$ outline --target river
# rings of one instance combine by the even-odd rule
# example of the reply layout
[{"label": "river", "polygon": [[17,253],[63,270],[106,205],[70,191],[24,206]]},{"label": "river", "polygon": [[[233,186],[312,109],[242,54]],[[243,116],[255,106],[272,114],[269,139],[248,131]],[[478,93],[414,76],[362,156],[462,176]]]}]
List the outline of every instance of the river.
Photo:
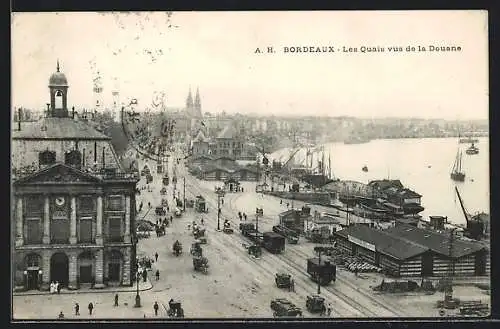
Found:
[{"label": "river", "polygon": [[[325,159],[328,163],[328,155],[330,151],[332,172],[334,177],[344,180],[352,180],[367,183],[371,180],[388,178],[401,180],[402,184],[422,195],[422,204],[425,209],[421,214],[425,220],[431,215],[439,215],[448,216],[449,221],[456,224],[465,224],[465,220],[454,190],[457,185],[467,210],[472,214],[482,211],[489,213],[490,196],[489,173],[489,138],[479,138],[478,146],[481,151],[476,155],[466,155],[465,150],[470,144],[458,144],[457,138],[396,139],[386,140],[376,140],[363,144],[353,144],[333,143],[325,145]],[[462,167],[466,174],[465,182],[455,182],[450,179],[450,173],[458,148],[462,149],[463,153]],[[286,161],[292,149],[283,149],[271,154],[272,159],[282,159]],[[300,150],[294,158],[298,162],[305,158],[306,150]],[[368,173],[360,170],[365,164],[368,168]],[[314,159],[314,167],[317,159]]]}]

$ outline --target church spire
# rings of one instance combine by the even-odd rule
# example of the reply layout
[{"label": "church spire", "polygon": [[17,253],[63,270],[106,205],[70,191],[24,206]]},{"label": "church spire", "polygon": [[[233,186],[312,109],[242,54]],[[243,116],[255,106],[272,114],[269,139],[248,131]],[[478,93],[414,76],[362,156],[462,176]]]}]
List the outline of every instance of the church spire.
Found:
[{"label": "church spire", "polygon": [[197,88],[196,93],[194,105],[196,115],[200,117],[201,117],[201,101],[199,93],[199,88]]},{"label": "church spire", "polygon": [[189,88],[189,92],[186,102],[186,106],[188,109],[192,109],[193,107],[193,100],[192,96],[191,87]]}]

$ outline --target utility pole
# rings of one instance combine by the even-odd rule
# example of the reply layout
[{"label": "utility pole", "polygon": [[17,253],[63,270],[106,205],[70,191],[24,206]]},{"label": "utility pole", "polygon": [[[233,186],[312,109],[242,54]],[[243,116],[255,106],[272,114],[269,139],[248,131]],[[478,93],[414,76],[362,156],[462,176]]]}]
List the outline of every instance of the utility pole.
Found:
[{"label": "utility pole", "polygon": [[186,189],[186,184],[185,175],[183,178],[183,210],[185,213],[186,207],[186,195],[185,197]]},{"label": "utility pole", "polygon": [[221,207],[220,209],[222,195],[221,195],[219,191],[216,192],[217,194],[218,209],[217,214],[217,231],[220,231],[220,221]]},{"label": "utility pole", "polygon": [[317,278],[318,285],[317,288],[317,294],[319,295],[321,292],[321,281],[323,269],[321,263],[321,253],[324,252],[324,248],[322,247],[315,247],[314,249],[318,254],[318,259]]},{"label": "utility pole", "polygon": [[453,297],[453,293],[452,282],[454,274],[454,268],[453,251],[454,236],[455,228],[454,228],[450,231],[449,244],[448,250],[449,262],[448,277],[446,281],[446,285],[444,293],[444,301],[445,305],[452,302]]}]

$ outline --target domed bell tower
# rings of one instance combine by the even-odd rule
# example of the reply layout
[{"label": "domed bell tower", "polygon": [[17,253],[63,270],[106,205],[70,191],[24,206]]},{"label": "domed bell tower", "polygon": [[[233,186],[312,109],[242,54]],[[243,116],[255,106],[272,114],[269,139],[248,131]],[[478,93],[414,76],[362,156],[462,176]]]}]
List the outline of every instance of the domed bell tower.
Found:
[{"label": "domed bell tower", "polygon": [[69,117],[67,106],[67,93],[69,88],[67,79],[64,73],[60,72],[60,68],[59,61],[57,61],[57,71],[51,75],[49,80],[50,98],[50,107],[48,115],[50,117],[57,117],[61,118],[65,117]]}]

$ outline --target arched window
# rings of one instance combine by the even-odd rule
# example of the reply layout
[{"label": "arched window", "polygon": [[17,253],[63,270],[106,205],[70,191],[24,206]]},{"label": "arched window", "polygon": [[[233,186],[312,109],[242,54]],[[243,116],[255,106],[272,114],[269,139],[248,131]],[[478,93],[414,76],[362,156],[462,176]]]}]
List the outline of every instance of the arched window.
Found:
[{"label": "arched window", "polygon": [[55,108],[58,109],[62,109],[63,107],[63,92],[60,90],[56,90],[55,95]]},{"label": "arched window", "polygon": [[54,164],[56,161],[56,153],[57,152],[53,151],[45,150],[47,151],[40,152],[39,155],[39,165],[47,165]]}]

